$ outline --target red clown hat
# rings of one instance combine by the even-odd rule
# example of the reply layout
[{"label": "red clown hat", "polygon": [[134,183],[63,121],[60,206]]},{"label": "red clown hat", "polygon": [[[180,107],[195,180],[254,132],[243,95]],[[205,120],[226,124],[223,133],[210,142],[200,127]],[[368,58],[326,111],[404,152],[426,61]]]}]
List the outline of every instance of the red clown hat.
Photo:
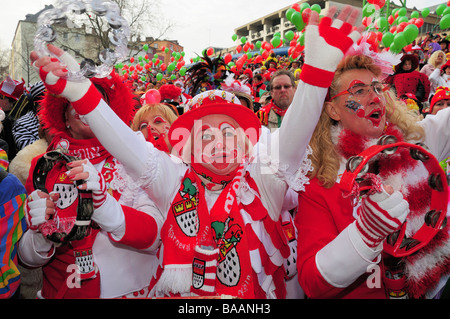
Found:
[{"label": "red clown hat", "polygon": [[227,115],[234,119],[244,131],[250,142],[254,145],[258,142],[261,132],[261,124],[254,112],[242,105],[237,97],[233,94],[225,91],[217,90],[207,91],[195,96],[187,106],[189,109],[172,124],[169,133],[169,139],[171,144],[177,151],[181,152],[189,137],[195,122],[205,116],[217,114]]}]

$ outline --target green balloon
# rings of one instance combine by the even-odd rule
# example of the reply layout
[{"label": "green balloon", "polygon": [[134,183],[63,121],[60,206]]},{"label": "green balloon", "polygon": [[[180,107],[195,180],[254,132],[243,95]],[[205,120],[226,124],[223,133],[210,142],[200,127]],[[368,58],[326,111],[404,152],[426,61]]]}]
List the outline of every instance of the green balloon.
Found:
[{"label": "green balloon", "polygon": [[401,51],[401,47],[400,49],[393,43],[390,48],[390,51],[396,54],[400,53]]},{"label": "green balloon", "polygon": [[314,11],[315,11],[320,14],[321,10],[321,8],[319,4],[314,4],[311,6],[311,10]]},{"label": "green balloon", "polygon": [[233,34],[232,39],[234,41],[236,41],[238,37],[236,34]]},{"label": "green balloon", "polygon": [[408,17],[404,16],[399,16],[398,21],[398,23],[407,22],[409,21]]},{"label": "green balloon", "polygon": [[287,10],[286,13],[286,18],[289,20],[287,21],[291,21],[292,16],[296,11],[295,9],[291,8]]},{"label": "green balloon", "polygon": [[261,48],[262,44],[262,42],[261,41],[257,41],[255,44],[255,45],[259,50]]},{"label": "green balloon", "polygon": [[290,31],[286,32],[285,37],[287,40],[292,41],[294,39],[295,35],[293,31],[292,30],[288,30]]},{"label": "green balloon", "polygon": [[394,39],[394,35],[390,32],[386,32],[383,36],[382,38],[382,42],[385,47],[390,47]]},{"label": "green balloon", "polygon": [[281,39],[278,37],[273,37],[271,41],[271,43],[275,49],[276,48],[281,44]]},{"label": "green balloon", "polygon": [[394,42],[395,47],[400,49],[400,50],[408,44],[404,34],[405,33],[401,32],[397,34],[394,37],[393,44]]},{"label": "green balloon", "polygon": [[179,72],[180,75],[183,76],[185,75],[187,70],[186,67],[182,67]]},{"label": "green balloon", "polygon": [[388,28],[389,24],[388,25],[388,20],[384,17],[379,17],[381,18],[377,19],[377,22],[376,22],[379,28],[382,29]]},{"label": "green balloon", "polygon": [[300,10],[302,13],[304,9],[309,8],[310,8],[310,7],[309,3],[305,2],[300,5]]},{"label": "green balloon", "polygon": [[154,58],[158,59],[159,58],[158,54],[154,54]]},{"label": "green balloon", "polygon": [[450,7],[446,7],[443,12],[443,16],[444,16],[450,13]]},{"label": "green balloon", "polygon": [[240,40],[241,43],[244,44],[247,42],[247,41],[246,37],[241,37]]},{"label": "green balloon", "polygon": [[367,17],[373,14],[376,10],[374,5],[369,3],[367,4],[363,7],[363,16],[366,17]]},{"label": "green balloon", "polygon": [[159,72],[156,76],[157,81],[161,81],[163,79],[163,75],[160,73]]},{"label": "green balloon", "polygon": [[411,14],[411,18],[419,18],[419,12],[417,11],[413,11]]},{"label": "green balloon", "polygon": [[302,16],[301,13],[300,13],[296,11],[292,16],[291,19],[291,21],[296,27],[301,25],[303,22]]},{"label": "green balloon", "polygon": [[439,24],[441,29],[443,30],[449,28],[450,26],[450,14],[446,14],[448,15],[443,16],[441,19]]},{"label": "green balloon", "polygon": [[407,9],[403,7],[399,9],[398,14],[400,16],[406,16],[407,10]]},{"label": "green balloon", "polygon": [[168,72],[171,72],[175,70],[176,66],[176,64],[174,63],[170,63],[172,64],[169,64],[167,68]]},{"label": "green balloon", "polygon": [[305,33],[301,33],[300,37],[299,38],[298,43],[302,46],[306,45],[305,44]]},{"label": "green balloon", "polygon": [[148,51],[149,47],[148,44],[146,44],[143,46],[143,50],[145,51]]},{"label": "green balloon", "polygon": [[417,37],[419,33],[419,29],[416,25],[412,24],[411,24],[409,25],[408,25],[404,28],[403,33],[408,44],[412,43]]},{"label": "green balloon", "polygon": [[421,13],[422,17],[426,18],[430,13],[430,9],[428,8],[426,8],[422,10]]},{"label": "green balloon", "polygon": [[440,4],[436,9],[436,14],[438,15],[442,15],[447,6],[445,5],[447,4]]}]

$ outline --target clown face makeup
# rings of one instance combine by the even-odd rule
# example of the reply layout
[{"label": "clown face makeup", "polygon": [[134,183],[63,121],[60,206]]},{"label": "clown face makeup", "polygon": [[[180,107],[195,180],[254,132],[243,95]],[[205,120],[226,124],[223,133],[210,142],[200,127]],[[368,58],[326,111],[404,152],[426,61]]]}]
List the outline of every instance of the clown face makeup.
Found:
[{"label": "clown face makeup", "polygon": [[349,70],[342,75],[340,81],[340,88],[348,88],[331,97],[331,102],[327,103],[327,111],[331,118],[339,122],[346,128],[358,134],[370,137],[377,137],[382,134],[386,123],[386,101],[383,94],[389,87],[379,82],[369,70],[356,69],[358,70]]},{"label": "clown face makeup", "polygon": [[239,128],[237,124],[231,117],[224,115],[210,115],[204,117],[194,125],[192,152],[194,161],[199,163],[212,172],[216,174],[227,174],[231,171],[235,170],[237,166],[241,163],[244,155],[244,144],[240,140],[238,132]]},{"label": "clown face makeup", "polygon": [[161,115],[156,114],[150,114],[142,119],[139,128],[139,132],[140,130],[147,140],[150,134],[156,140],[161,137],[165,137],[170,129],[170,125],[168,121]]}]

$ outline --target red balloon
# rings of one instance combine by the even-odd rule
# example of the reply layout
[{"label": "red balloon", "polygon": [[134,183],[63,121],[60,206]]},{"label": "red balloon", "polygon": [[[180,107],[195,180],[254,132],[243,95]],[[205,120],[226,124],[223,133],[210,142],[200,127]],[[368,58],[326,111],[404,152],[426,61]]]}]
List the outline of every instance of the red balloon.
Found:
[{"label": "red balloon", "polygon": [[417,18],[415,22],[415,24],[418,28],[422,27],[422,26],[424,22],[425,21],[421,18]]},{"label": "red balloon", "polygon": [[262,63],[263,61],[262,56],[257,56],[254,61],[254,63],[259,64],[257,63]]},{"label": "red balloon", "polygon": [[302,18],[304,23],[307,24],[308,24],[309,20],[312,10],[309,8],[305,8],[302,13]]},{"label": "red balloon", "polygon": [[130,60],[131,63],[134,63],[135,61],[134,57],[131,57]]},{"label": "red balloon", "polygon": [[160,103],[161,99],[161,96],[159,91],[155,89],[151,89],[145,93],[145,100],[146,104],[155,104]]},{"label": "red balloon", "polygon": [[213,48],[209,48],[207,51],[207,55],[210,56],[212,56],[214,53],[214,49]]},{"label": "red balloon", "polygon": [[232,58],[232,55],[229,53],[224,56],[224,60],[225,64],[229,64],[227,63],[231,62]]},{"label": "red balloon", "polygon": [[236,47],[236,50],[239,54],[242,50],[242,46],[240,45]]},{"label": "red balloon", "polygon": [[298,12],[300,12],[300,5],[297,3],[294,4],[290,7],[292,8]]},{"label": "red balloon", "polygon": [[391,25],[394,23],[395,19],[391,14],[388,18],[388,23]]},{"label": "red balloon", "polygon": [[162,63],[160,67],[162,71],[165,71],[167,68],[167,66],[164,62],[163,65]]}]

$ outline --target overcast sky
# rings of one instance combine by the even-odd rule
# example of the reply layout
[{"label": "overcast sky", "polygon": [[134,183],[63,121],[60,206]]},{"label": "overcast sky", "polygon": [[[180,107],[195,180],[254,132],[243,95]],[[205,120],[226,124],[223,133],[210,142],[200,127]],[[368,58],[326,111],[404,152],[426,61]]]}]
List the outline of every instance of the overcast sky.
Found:
[{"label": "overcast sky", "polygon": [[[202,50],[210,46],[221,47],[232,47],[234,43],[231,38],[234,33],[234,29],[284,7],[289,6],[296,2],[292,0],[187,0],[179,1],[159,0],[161,5],[161,13],[165,19],[176,24],[175,29],[165,37],[178,41],[184,47],[187,59],[193,57],[196,53],[201,54]],[[2,29],[0,33],[0,47],[7,48],[11,45],[18,22],[25,19],[26,14],[39,12],[47,4],[54,4],[55,0],[23,0],[7,1],[3,0],[0,12],[0,18]],[[444,0],[407,0],[407,7],[415,7],[419,9],[444,2]]]}]

